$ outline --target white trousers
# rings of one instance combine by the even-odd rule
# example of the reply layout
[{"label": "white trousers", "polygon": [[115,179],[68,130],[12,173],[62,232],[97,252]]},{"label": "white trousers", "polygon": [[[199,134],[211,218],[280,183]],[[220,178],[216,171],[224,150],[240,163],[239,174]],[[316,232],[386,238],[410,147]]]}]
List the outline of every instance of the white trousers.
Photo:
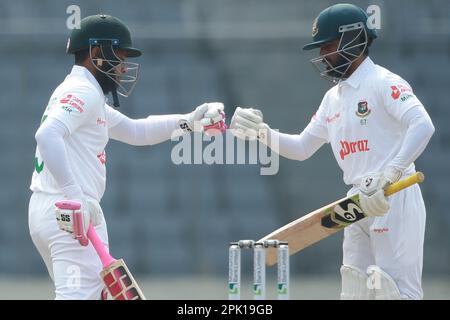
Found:
[{"label": "white trousers", "polygon": [[[81,246],[78,241],[74,239],[67,232],[60,230],[56,222],[55,209],[55,201],[63,199],[62,195],[53,195],[41,193],[33,193],[30,200],[29,207],[29,226],[30,234],[34,244],[44,261],[55,287],[55,299],[100,299],[102,290],[104,286],[99,274],[102,269],[102,265],[99,258],[91,244],[85,247]],[[108,244],[107,228],[106,223],[104,222],[95,228],[99,236],[106,245]]]},{"label": "white trousers", "polygon": [[421,282],[423,259],[423,251],[426,215],[425,205],[418,185],[414,185],[389,197],[390,209],[388,213],[381,217],[369,217],[351,225],[344,229],[343,256],[343,264],[355,266],[366,271],[369,265],[377,265],[394,279],[403,299],[423,299],[423,293]]}]

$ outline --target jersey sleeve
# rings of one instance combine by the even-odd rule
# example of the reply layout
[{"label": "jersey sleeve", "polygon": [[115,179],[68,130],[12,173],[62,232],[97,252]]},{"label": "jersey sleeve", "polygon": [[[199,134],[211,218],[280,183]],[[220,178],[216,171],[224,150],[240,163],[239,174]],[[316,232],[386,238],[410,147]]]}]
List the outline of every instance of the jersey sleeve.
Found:
[{"label": "jersey sleeve", "polygon": [[110,129],[116,126],[122,121],[128,118],[127,117],[127,116],[116,110],[107,104],[105,104],[105,110],[106,118],[108,126],[108,129]]},{"label": "jersey sleeve", "polygon": [[326,108],[326,104],[327,94],[324,98],[321,104],[316,112],[312,117],[310,122],[305,129],[305,133],[306,132],[317,137],[325,140],[329,143],[329,138],[327,124],[326,120],[327,116]]},{"label": "jersey sleeve", "polygon": [[108,126],[108,133],[110,138],[132,145],[139,146],[152,145],[160,143],[170,139],[178,127],[178,123],[182,116],[183,115],[175,114],[148,116],[147,118],[137,119],[132,119],[124,115],[118,111],[107,105],[105,107]]},{"label": "jersey sleeve", "polygon": [[78,127],[82,126],[86,122],[92,118],[95,113],[95,109],[100,107],[102,103],[101,97],[96,91],[89,87],[80,86],[67,91],[63,92],[53,98],[53,100],[46,112],[48,117],[58,120],[66,126],[70,134],[76,131]]},{"label": "jersey sleeve", "polygon": [[413,108],[423,106],[419,100],[414,93],[412,88],[407,81],[406,81],[399,76],[393,74],[389,74],[386,79],[386,80],[379,84],[379,91],[384,106],[385,106],[387,113],[394,117],[397,121],[401,121],[406,112]]}]

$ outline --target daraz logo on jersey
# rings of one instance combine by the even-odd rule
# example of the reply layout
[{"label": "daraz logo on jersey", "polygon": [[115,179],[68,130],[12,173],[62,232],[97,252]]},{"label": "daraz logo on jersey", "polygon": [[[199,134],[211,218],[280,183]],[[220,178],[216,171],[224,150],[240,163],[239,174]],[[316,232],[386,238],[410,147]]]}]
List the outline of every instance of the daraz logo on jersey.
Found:
[{"label": "daraz logo on jersey", "polygon": [[343,141],[341,140],[340,142],[342,147],[340,151],[340,157],[343,161],[344,160],[346,156],[356,153],[361,152],[366,152],[371,150],[368,146],[368,140],[361,140],[354,142]]}]

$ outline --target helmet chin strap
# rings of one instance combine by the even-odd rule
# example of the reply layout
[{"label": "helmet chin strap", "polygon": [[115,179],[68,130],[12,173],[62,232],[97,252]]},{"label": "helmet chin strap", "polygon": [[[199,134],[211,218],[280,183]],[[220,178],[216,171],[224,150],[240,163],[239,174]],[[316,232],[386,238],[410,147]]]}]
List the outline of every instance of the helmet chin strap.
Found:
[{"label": "helmet chin strap", "polygon": [[111,92],[113,100],[113,104],[115,108],[120,108],[120,104],[116,88],[115,88],[111,90]]}]

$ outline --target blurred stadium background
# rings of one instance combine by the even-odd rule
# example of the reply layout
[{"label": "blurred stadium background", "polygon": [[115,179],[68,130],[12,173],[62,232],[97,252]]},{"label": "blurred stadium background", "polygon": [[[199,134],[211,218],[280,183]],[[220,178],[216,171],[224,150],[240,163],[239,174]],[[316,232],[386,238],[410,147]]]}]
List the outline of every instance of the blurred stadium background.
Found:
[{"label": "blurred stadium background", "polygon": [[[217,0],[49,1],[0,1],[1,106],[0,110],[1,172],[0,213],[0,299],[49,299],[53,298],[52,285],[44,265],[32,243],[28,230],[27,211],[35,145],[34,134],[51,93],[70,70],[74,58],[65,54],[67,7],[72,4],[80,5],[82,17],[99,13],[113,14],[126,22],[134,35],[135,46],[144,50],[141,62],[141,77],[131,97],[122,101],[122,112],[131,117],[144,117],[150,114],[185,113],[205,101],[223,101],[230,116],[236,106],[255,106],[261,109],[272,127],[288,133],[298,132],[306,126],[330,85],[316,74],[309,62],[312,54],[301,51],[301,46],[310,39],[312,21],[320,11],[336,1],[264,0]],[[111,250],[114,256],[124,257],[150,299],[225,299],[226,293],[229,240],[256,239],[296,218],[343,196],[347,190],[329,147],[324,147],[311,159],[302,163],[281,159],[279,174],[272,176],[260,176],[258,165],[173,165],[170,157],[174,141],[151,147],[132,147],[111,141],[107,150],[108,184],[102,203],[108,224]],[[437,132],[415,166],[426,174],[426,181],[422,186],[428,214],[424,261],[424,279],[425,299],[450,299],[450,199],[449,176],[450,108],[448,99],[450,60],[450,2],[443,0],[414,0],[376,1],[351,1],[365,9],[372,4],[380,6],[382,27],[379,38],[371,48],[371,57],[378,63],[401,75],[411,83],[433,119]],[[304,250],[291,258],[292,299],[337,299],[339,294],[342,232]],[[250,265],[250,259],[247,255],[243,261]]]}]

